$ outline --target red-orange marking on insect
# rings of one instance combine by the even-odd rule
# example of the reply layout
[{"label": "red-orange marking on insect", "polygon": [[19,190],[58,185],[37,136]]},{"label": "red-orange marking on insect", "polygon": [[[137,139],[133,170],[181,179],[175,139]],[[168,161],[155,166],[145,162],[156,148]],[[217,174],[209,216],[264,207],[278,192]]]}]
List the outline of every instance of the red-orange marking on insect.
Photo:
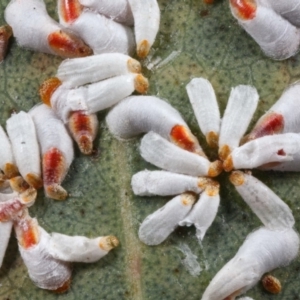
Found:
[{"label": "red-orange marking on insect", "polygon": [[284,119],[282,115],[280,114],[274,113],[270,113],[260,122],[259,123],[249,135],[249,139],[255,139],[263,136],[276,134],[282,132],[284,125]]},{"label": "red-orange marking on insect", "polygon": [[56,90],[62,83],[57,77],[53,77],[48,79],[42,83],[39,89],[39,93],[42,101],[43,101],[43,103],[49,106],[51,106],[51,99],[52,95]]},{"label": "red-orange marking on insect", "polygon": [[55,148],[52,148],[46,152],[43,157],[43,173],[44,183],[45,185],[49,185],[55,183],[60,183],[65,167],[65,162],[64,157],[62,153],[59,149]]},{"label": "red-orange marking on insect", "polygon": [[239,18],[246,20],[250,20],[254,18],[256,14],[256,7],[257,9],[256,2],[253,0],[230,0],[230,2],[235,11]]},{"label": "red-orange marking on insect", "polygon": [[84,111],[75,111],[71,114],[70,119],[70,125],[73,127],[74,131],[72,132],[91,132],[92,130],[92,128],[90,118]]},{"label": "red-orange marking on insect", "polygon": [[61,0],[61,5],[60,10],[62,14],[62,16],[65,22],[70,23],[74,22],[80,15],[83,9],[81,5],[78,0]]},{"label": "red-orange marking on insect", "polygon": [[193,139],[191,139],[190,133],[188,129],[185,126],[181,125],[175,125],[172,129],[170,134],[173,141],[176,144],[180,147],[188,151],[193,152],[195,148],[195,144]]},{"label": "red-orange marking on insect", "polygon": [[55,53],[63,57],[69,58],[82,57],[88,56],[92,54],[93,54],[92,50],[80,39],[74,35],[70,34],[68,34],[60,30],[49,34],[48,39],[49,46],[50,46]]}]

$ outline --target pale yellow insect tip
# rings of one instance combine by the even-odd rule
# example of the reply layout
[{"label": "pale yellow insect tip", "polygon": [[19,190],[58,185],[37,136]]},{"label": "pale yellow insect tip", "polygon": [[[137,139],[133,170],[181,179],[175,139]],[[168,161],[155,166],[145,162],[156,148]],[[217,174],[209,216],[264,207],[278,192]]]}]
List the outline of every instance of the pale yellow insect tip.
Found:
[{"label": "pale yellow insect tip", "polygon": [[9,179],[19,175],[19,173],[18,169],[15,165],[10,163],[6,163],[3,170],[4,173],[7,177]]},{"label": "pale yellow insect tip", "polygon": [[119,245],[119,240],[114,236],[105,236],[100,239],[99,246],[102,249],[106,251],[109,251],[115,248]]},{"label": "pale yellow insect tip", "polygon": [[227,145],[223,145],[219,150],[219,158],[224,161],[225,159],[226,161],[226,159],[231,152],[230,147]]},{"label": "pale yellow insect tip", "polygon": [[219,193],[220,186],[219,183],[213,180],[211,180],[209,184],[207,186],[205,190],[205,192],[208,196],[212,197],[218,195]]},{"label": "pale yellow insect tip", "polygon": [[142,40],[142,41],[138,43],[137,48],[137,55],[141,58],[145,58],[149,54],[150,48],[150,42],[149,44],[148,40]]},{"label": "pale yellow insect tip", "polygon": [[211,131],[208,134],[207,132],[206,139],[207,143],[210,147],[215,149],[219,147],[218,146],[219,137],[218,133]]},{"label": "pale yellow insect tip", "polygon": [[36,189],[38,189],[42,187],[43,185],[43,181],[41,177],[35,174],[31,173],[30,173],[25,176],[25,179],[28,184]]},{"label": "pale yellow insect tip", "polygon": [[245,181],[245,177],[243,172],[239,171],[235,171],[233,172],[232,172],[229,178],[232,184],[236,186],[238,186],[243,185]]},{"label": "pale yellow insect tip", "polygon": [[210,165],[208,172],[208,176],[211,177],[215,177],[219,175],[222,171],[223,169],[223,165],[221,161],[219,160],[215,160],[217,161],[212,162]]},{"label": "pale yellow insect tip", "polygon": [[185,193],[181,195],[181,201],[184,206],[191,206],[196,200],[196,196],[192,193]]},{"label": "pale yellow insect tip", "polygon": [[234,168],[233,163],[232,157],[230,154],[223,163],[223,167],[226,172],[229,172]]},{"label": "pale yellow insect tip", "polygon": [[149,86],[149,84],[148,79],[143,76],[143,75],[140,74],[136,76],[135,79],[134,86],[135,84],[135,90],[140,93],[143,94],[147,93]]},{"label": "pale yellow insect tip", "polygon": [[29,206],[33,205],[35,201],[37,196],[37,192],[35,188],[31,187],[30,187],[22,193],[20,195],[22,202],[28,206]]},{"label": "pale yellow insect tip", "polygon": [[128,65],[128,70],[133,73],[140,73],[141,71],[141,66],[140,62],[137,61],[137,60],[130,58],[129,60],[128,58],[127,67]]},{"label": "pale yellow insect tip", "polygon": [[45,191],[47,196],[52,199],[57,200],[65,200],[68,196],[68,194],[66,190],[61,186],[57,184],[53,184],[51,185],[45,186]]}]

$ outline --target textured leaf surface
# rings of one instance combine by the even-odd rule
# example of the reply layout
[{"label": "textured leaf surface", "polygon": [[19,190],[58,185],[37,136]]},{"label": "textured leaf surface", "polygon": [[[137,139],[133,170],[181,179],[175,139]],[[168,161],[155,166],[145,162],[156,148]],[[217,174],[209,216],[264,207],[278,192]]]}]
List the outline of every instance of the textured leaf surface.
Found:
[{"label": "textured leaf surface", "polygon": [[[86,235],[91,237],[100,235],[115,234],[120,240],[121,246],[97,263],[89,264],[74,264],[72,287],[67,294],[57,295],[36,288],[28,277],[26,268],[19,255],[15,238],[12,236],[0,275],[0,299],[103,299],[127,299],[134,300],[149,299],[192,300],[199,299],[214,274],[233,256],[248,234],[261,224],[235,191],[225,173],[220,177],[221,189],[221,203],[217,217],[201,245],[196,240],[194,228],[179,228],[161,245],[149,248],[140,242],[137,235],[139,225],[145,217],[166,203],[171,197],[138,197],[133,195],[130,186],[131,175],[144,168],[153,169],[151,165],[143,161],[138,152],[139,138],[123,143],[110,136],[105,123],[106,111],[98,114],[100,122],[100,131],[95,143],[100,153],[92,157],[85,157],[76,150],[76,157],[64,185],[72,195],[66,202],[58,202],[45,198],[42,191],[36,203],[30,211],[47,231],[54,231],[72,235]],[[223,114],[231,87],[241,84],[250,84],[256,87],[260,95],[260,103],[254,121],[277,100],[286,86],[300,78],[299,55],[284,62],[276,62],[265,57],[255,43],[237,24],[230,14],[227,1],[217,1],[212,5],[204,5],[201,0],[158,0],[162,15],[160,31],[150,57],[143,71],[150,80],[151,87],[149,94],[164,98],[180,111],[205,148],[204,140],[200,133],[185,91],[185,86],[191,78],[200,76],[208,78],[213,83]],[[0,120],[2,126],[12,111],[28,110],[39,101],[37,90],[43,80],[54,75],[61,59],[46,54],[36,53],[19,48],[13,40],[7,58],[0,66]],[[293,210],[299,231],[299,214],[300,174],[271,172],[265,173],[255,171],[254,174],[276,192]],[[280,279],[283,286],[283,292],[277,296],[266,294],[260,284],[247,293],[255,299],[299,299],[299,257],[293,264],[271,273]],[[0,21],[4,23],[3,11],[9,0],[0,0]],[[49,13],[55,18],[55,1],[47,0]],[[206,150],[210,157],[215,157],[216,153]]]}]

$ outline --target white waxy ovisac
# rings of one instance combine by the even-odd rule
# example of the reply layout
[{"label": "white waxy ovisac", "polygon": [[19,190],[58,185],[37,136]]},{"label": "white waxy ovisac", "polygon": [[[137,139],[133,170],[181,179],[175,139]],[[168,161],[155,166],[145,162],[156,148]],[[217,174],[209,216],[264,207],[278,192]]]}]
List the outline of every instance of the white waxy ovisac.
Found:
[{"label": "white waxy ovisac", "polygon": [[128,139],[142,133],[153,131],[159,134],[163,137],[169,140],[170,138],[170,132],[175,125],[182,125],[187,127],[187,125],[177,110],[168,103],[154,96],[132,96],[125,99],[113,108],[110,111],[106,119],[110,132],[119,139]]},{"label": "white waxy ovisac", "polygon": [[42,0],[25,0],[27,1],[11,0],[5,10],[5,20],[13,29],[13,34],[19,45],[25,47],[38,51],[52,54],[56,53],[50,48],[47,37],[50,34],[63,28],[48,15],[45,4]]},{"label": "white waxy ovisac", "polygon": [[218,141],[221,121],[219,108],[215,94],[214,90],[211,84],[207,79],[201,78],[194,78],[186,87],[187,92],[195,115],[200,128],[202,132],[206,137],[208,144],[213,147],[218,145]]},{"label": "white waxy ovisac", "polygon": [[1,144],[0,151],[0,168],[8,178],[13,177],[17,175],[18,174],[18,170],[16,166],[15,157],[14,159],[11,143],[5,132],[2,127],[1,125],[0,128],[0,146]]},{"label": "white waxy ovisac", "polygon": [[171,200],[165,205],[147,217],[142,223],[139,230],[139,237],[141,241],[148,245],[157,245],[163,242],[174,230],[178,225],[178,224],[188,213],[191,209],[193,204],[195,201],[195,196],[189,193],[185,193],[175,197]]},{"label": "white waxy ovisac", "polygon": [[64,60],[59,66],[57,72],[57,76],[63,83],[65,87],[70,88],[74,88],[85,84],[92,83],[109,78],[130,73],[140,73],[141,69],[140,63],[136,60],[124,54],[118,53],[107,53],[103,54],[95,55],[82,58],[77,58]]},{"label": "white waxy ovisac", "polygon": [[133,175],[131,182],[132,189],[135,195],[145,196],[162,195],[160,196],[177,195],[189,191],[199,194],[204,190],[207,179],[205,178],[194,177],[175,173],[164,171],[152,171],[144,170]]},{"label": "white waxy ovisac", "polygon": [[257,6],[254,17],[247,19],[243,19],[231,4],[231,11],[233,15],[239,22],[239,23],[258,44],[266,55],[274,59],[279,60],[286,59],[298,53],[300,41],[300,30],[294,26],[271,9],[260,5]]},{"label": "white waxy ovisac", "polygon": [[266,227],[271,230],[283,230],[287,228],[291,228],[294,226],[295,222],[292,212],[288,205],[279,198],[275,193],[259,180],[252,176],[239,171],[231,173],[230,180],[234,185],[236,189],[243,199]]},{"label": "white waxy ovisac", "polygon": [[[46,194],[52,198],[61,200],[67,198],[67,193],[60,185],[64,178],[73,160],[74,156],[73,142],[61,120],[57,117],[51,108],[44,104],[37,105],[30,110],[29,113],[32,117],[35,124],[43,158],[43,174],[44,186]],[[53,162],[56,168],[51,167],[52,163],[48,161],[48,156],[50,160],[52,155],[56,161]],[[52,191],[50,193],[49,187]]]},{"label": "white waxy ovisac", "polygon": [[168,171],[173,172],[184,174],[192,176],[208,176],[210,172],[211,163],[208,159],[191,152],[185,150],[175,145],[167,140],[163,138],[158,134],[154,132],[148,132],[142,139],[140,147],[141,156],[147,161],[158,167]]},{"label": "white waxy ovisac", "polygon": [[83,10],[76,20],[69,22],[64,19],[63,13],[61,10],[62,4],[62,0],[58,0],[58,6],[59,22],[64,26],[72,30],[78,34],[86,44],[90,46],[95,54],[108,53],[114,52],[126,54],[133,54],[135,46],[134,36],[131,28],[116,22],[91,10]]},{"label": "white waxy ovisac", "polygon": [[203,295],[201,300],[209,300],[232,299],[239,295],[244,293],[255,285],[265,273],[270,271],[278,267],[286,266],[297,256],[299,248],[299,235],[291,228],[285,230],[279,231],[270,230],[263,227],[248,235],[245,241],[238,251],[234,258],[229,261],[216,275],[212,280]]},{"label": "white waxy ovisac", "polygon": [[72,111],[79,111],[77,110],[86,111],[89,115],[112,106],[133,93],[141,79],[142,83],[148,84],[148,81],[140,74],[130,73],[128,74],[114,77],[101,81],[73,89],[66,88],[64,85],[59,86],[52,95],[51,100],[51,106],[57,115],[62,119],[64,123],[67,123],[69,116]]},{"label": "white waxy ovisac", "polygon": [[21,175],[27,183],[37,189],[38,188],[42,187],[43,182],[41,176],[41,164],[40,153],[35,126],[31,116],[27,113],[23,111],[12,115],[6,122],[6,126],[7,132],[11,142],[12,146],[13,153],[16,160],[17,165]]},{"label": "white waxy ovisac", "polygon": [[288,0],[290,1],[280,0],[275,1],[273,0],[257,0],[257,2],[261,5],[272,9],[277,13],[283,17],[285,19],[286,19],[292,24],[297,27],[300,27],[300,2],[297,0]]},{"label": "white waxy ovisac", "polygon": [[253,87],[245,85],[239,85],[238,87],[232,88],[226,108],[222,121],[219,140],[219,153],[220,157],[224,160],[231,151],[235,148],[239,146],[240,140],[246,131],[254,113],[258,103],[259,97],[257,90]]},{"label": "white waxy ovisac", "polygon": [[80,4],[86,7],[96,11],[101,14],[105,15],[106,17],[110,18],[115,21],[121,23],[131,26],[134,22],[133,17],[131,10],[131,9],[127,0],[100,0],[102,1],[96,0],[79,0]]},{"label": "white waxy ovisac", "polygon": [[88,238],[84,236],[70,236],[58,233],[51,233],[48,246],[49,252],[51,256],[57,259],[70,262],[81,262],[90,263],[95,262],[105,256],[112,249],[118,245],[118,241],[114,236],[108,237],[99,237],[92,239]]},{"label": "white waxy ovisac", "polygon": [[[54,258],[49,251],[49,245],[51,237],[44,229],[38,226],[37,222],[34,218],[33,220],[36,224],[36,229],[38,233],[38,243],[28,248],[23,248],[19,241],[19,250],[22,258],[28,270],[29,276],[36,286],[43,289],[52,290],[56,290],[63,286],[66,283],[70,281],[71,275],[71,269],[68,263],[62,261]],[[22,231],[22,226],[26,226],[22,221],[15,223],[15,229],[17,233],[17,238],[19,239],[18,231]]]},{"label": "white waxy ovisac", "polygon": [[250,141],[243,145],[239,147],[234,149],[224,162],[223,166],[226,171],[230,171],[232,168],[237,169],[250,169],[265,165],[266,164],[273,163],[294,162],[294,164],[299,165],[300,161],[297,161],[294,159],[300,151],[300,135],[296,133],[286,133],[282,134],[266,136]]},{"label": "white waxy ovisac", "polygon": [[249,140],[254,139],[261,136],[274,134],[281,133],[300,133],[300,103],[299,99],[300,89],[300,82],[297,81],[285,89],[278,101],[259,119],[254,127],[247,137]]},{"label": "white waxy ovisac", "polygon": [[137,48],[137,53],[142,59],[148,55],[149,51],[155,40],[157,33],[159,29],[160,21],[160,10],[158,5],[157,0],[144,0],[146,1],[138,0],[128,0],[134,17],[134,27],[135,37]]},{"label": "white waxy ovisac", "polygon": [[216,216],[218,209],[220,200],[219,191],[219,185],[217,184],[214,186],[208,186],[205,190],[200,196],[198,202],[194,205],[192,209],[185,218],[181,221],[179,223],[180,226],[189,226],[194,225],[196,228],[196,235],[199,241],[202,241],[207,231],[213,222]]},{"label": "white waxy ovisac", "polygon": [[48,15],[45,4],[43,0],[29,0],[23,1],[15,0],[11,0],[5,10],[5,21],[12,27],[14,36],[17,40],[18,44],[23,47],[29,48],[36,51],[59,55],[63,57],[80,57],[90,55],[92,54],[91,49],[81,40],[71,32],[66,30]]}]

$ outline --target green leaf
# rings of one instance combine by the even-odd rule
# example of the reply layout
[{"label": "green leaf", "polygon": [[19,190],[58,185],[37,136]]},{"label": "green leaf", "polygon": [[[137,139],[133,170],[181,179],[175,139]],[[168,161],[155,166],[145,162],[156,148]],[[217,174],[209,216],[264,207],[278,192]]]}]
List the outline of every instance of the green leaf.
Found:
[{"label": "green leaf", "polygon": [[[85,157],[76,150],[76,156],[63,186],[72,194],[66,201],[60,202],[45,198],[42,191],[30,212],[46,230],[72,235],[85,235],[90,237],[112,234],[119,238],[121,245],[97,263],[87,264],[74,264],[72,285],[69,293],[58,295],[39,289],[31,282],[18,251],[16,239],[12,236],[0,274],[0,299],[105,299],[127,299],[134,300],[149,299],[191,300],[200,299],[209,282],[220,268],[234,255],[248,234],[261,225],[258,219],[246,205],[229,182],[227,174],[222,174],[219,179],[221,186],[221,202],[217,217],[201,245],[197,241],[194,228],[178,228],[163,244],[153,247],[146,246],[139,241],[137,233],[140,224],[145,217],[166,203],[170,197],[139,197],[133,195],[130,185],[131,176],[138,171],[152,166],[143,161],[138,152],[139,138],[124,142],[116,140],[108,131],[105,121],[106,111],[98,113],[100,126],[95,145],[99,150],[99,155]],[[212,5],[206,5],[199,0],[158,0],[162,16],[160,30],[149,59],[145,64],[151,69],[143,68],[151,84],[149,94],[165,99],[179,110],[210,156],[216,155],[208,150],[200,133],[185,90],[185,85],[194,77],[204,77],[210,80],[214,86],[223,114],[231,88],[239,84],[250,84],[256,87],[260,95],[260,102],[252,123],[277,100],[285,88],[300,77],[299,55],[282,62],[274,61],[264,56],[259,47],[238,25],[230,13],[227,1],[217,1]],[[57,57],[21,49],[13,39],[6,59],[0,66],[0,122],[2,126],[13,111],[28,110],[39,101],[38,89],[43,80],[55,75],[57,67],[62,60]],[[300,173],[259,172],[255,170],[254,174],[278,194],[293,209],[298,229],[299,215]],[[256,299],[299,299],[299,258],[289,266],[271,272],[282,282],[283,290],[279,296],[273,296],[264,291],[260,283],[246,294]],[[0,22],[4,23],[4,10],[9,0],[0,0]],[[49,11],[55,19],[55,1],[47,0]]]}]

